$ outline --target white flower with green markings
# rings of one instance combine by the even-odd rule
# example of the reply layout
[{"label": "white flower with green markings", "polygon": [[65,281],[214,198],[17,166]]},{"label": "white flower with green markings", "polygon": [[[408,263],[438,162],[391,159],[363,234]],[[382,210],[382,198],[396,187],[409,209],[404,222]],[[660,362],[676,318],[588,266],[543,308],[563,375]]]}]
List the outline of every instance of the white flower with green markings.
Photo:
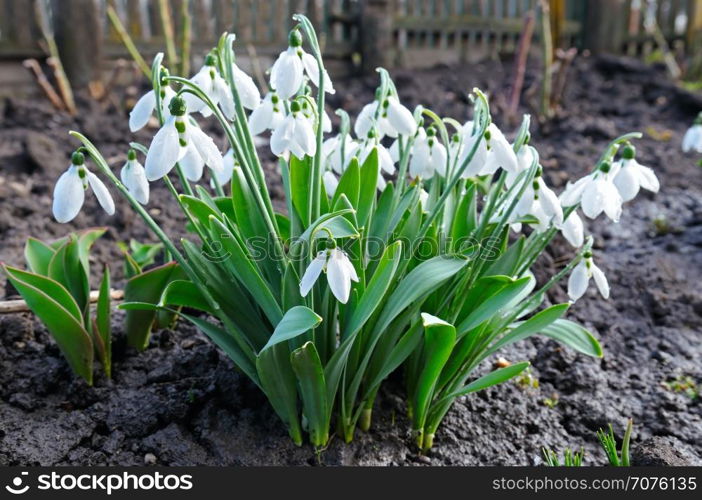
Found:
[{"label": "white flower with green markings", "polygon": [[120,175],[123,184],[139,203],[143,204],[147,204],[149,199],[149,183],[143,165],[137,160],[136,151],[130,149],[128,153],[128,157],[127,161],[121,170]]},{"label": "white flower with green markings", "polygon": [[584,255],[582,260],[576,266],[573,270],[568,281],[568,295],[572,301],[576,301],[584,295],[588,287],[590,279],[594,279],[597,288],[603,298],[608,299],[610,295],[610,288],[606,277],[600,268],[595,265],[591,254],[588,250]]},{"label": "white flower with green markings", "polygon": [[349,298],[352,282],[358,282],[359,280],[355,269],[345,252],[337,248],[330,249],[319,252],[307,268],[300,282],[300,293],[304,298],[309,293],[323,271],[326,273],[329,287],[336,299],[343,304],[347,303]]},{"label": "white flower with green markings", "polygon": [[93,191],[100,205],[108,215],[113,215],[115,211],[114,202],[105,184],[93,173],[86,168],[84,154],[77,152],[72,155],[71,163],[67,170],[59,178],[55,186],[53,196],[53,215],[58,222],[65,223],[74,219],[78,214],[84,203],[86,190],[90,187]]}]

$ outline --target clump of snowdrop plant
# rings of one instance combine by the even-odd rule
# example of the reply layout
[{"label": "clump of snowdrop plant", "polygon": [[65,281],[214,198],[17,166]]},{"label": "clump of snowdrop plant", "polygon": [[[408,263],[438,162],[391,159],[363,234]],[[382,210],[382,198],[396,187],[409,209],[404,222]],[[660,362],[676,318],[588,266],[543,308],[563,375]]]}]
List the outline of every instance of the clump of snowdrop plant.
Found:
[{"label": "clump of snowdrop plant", "polygon": [[[653,173],[636,162],[631,133],[612,141],[589,174],[566,188],[559,198],[546,183],[537,151],[529,144],[528,116],[511,143],[491,120],[486,95],[474,89],[472,120],[465,123],[440,117],[425,107],[407,108],[386,70],[380,69],[380,85],[372,102],[364,106],[354,123],[339,109],[340,127],[332,134],[325,107],[325,94],[334,91],[323,64],[315,32],[306,17],[297,14],[287,50],[281,53],[270,72],[270,92],[261,98],[236,62],[232,35],[224,35],[194,79],[170,75],[157,55],[153,65],[153,88],[134,110],[130,121],[138,128],[155,111],[161,125],[149,147],[131,142],[131,147],[146,158],[144,175],[149,182],[164,182],[189,221],[190,237],[174,243],[142,205],[147,191],[134,154],[122,183],[91,142],[74,131],[94,165],[80,165],[90,182],[92,168],[107,178],[160,239],[187,279],[167,286],[157,303],[133,302],[121,306],[130,310],[172,310],[186,305],[183,315],[217,344],[266,395],[295,442],[301,444],[305,433],[316,448],[327,445],[332,427],[347,441],[371,424],[373,402],[383,381],[395,370],[403,369],[407,380],[408,410],[419,447],[430,449],[437,428],[456,398],[511,379],[527,367],[526,361],[489,371],[490,360],[502,347],[540,333],[587,355],[601,356],[600,344],[582,327],[562,317],[571,303],[551,304],[546,301],[548,289],[570,274],[570,295],[574,301],[584,295],[591,276],[604,296],[609,293],[604,274],[595,264],[579,211],[594,219],[603,211],[617,222],[623,205],[641,188],[658,190]],[[572,260],[545,283],[538,283],[530,269],[554,237],[561,233],[574,247]],[[269,136],[285,190],[285,212],[274,211],[253,135]],[[216,143],[199,128],[208,114],[221,125],[228,144]],[[56,187],[56,204],[62,208],[67,193]],[[73,209],[54,214],[64,222],[75,216]],[[81,179],[70,192],[86,186]],[[179,190],[170,177],[177,173]]]}]

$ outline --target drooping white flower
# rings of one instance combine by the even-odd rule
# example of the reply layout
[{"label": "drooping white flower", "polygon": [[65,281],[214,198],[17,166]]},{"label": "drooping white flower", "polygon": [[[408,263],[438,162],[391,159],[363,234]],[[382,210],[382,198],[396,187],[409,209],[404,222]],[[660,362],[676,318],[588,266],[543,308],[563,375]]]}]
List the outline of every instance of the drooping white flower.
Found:
[{"label": "drooping white flower", "polygon": [[584,214],[588,217],[593,219],[603,212],[614,222],[618,223],[622,210],[622,197],[612,181],[618,172],[620,166],[616,164],[613,165],[607,162],[602,162],[594,172],[580,179],[573,184],[569,183],[559,199],[564,207],[572,206],[580,203]]},{"label": "drooping white flower", "polygon": [[145,163],[146,176],[149,181],[153,181],[166,175],[170,172],[177,162],[182,161],[183,170],[187,178],[192,181],[198,181],[202,175],[203,166],[207,164],[213,171],[220,172],[224,169],[222,156],[214,141],[201,130],[187,115],[187,110],[184,100],[177,97],[172,100],[169,108],[172,116],[164,124],[154,137],[148,151]]},{"label": "drooping white flower", "polygon": [[291,112],[275,129],[271,137],[271,150],[278,156],[285,156],[290,152],[299,159],[303,159],[305,155],[314,156],[316,152],[316,137],[312,126],[308,118],[302,113],[300,105],[297,101],[292,101],[290,108]]},{"label": "drooping white flower", "polygon": [[144,205],[148,203],[149,195],[149,183],[146,176],[144,167],[137,160],[135,151],[130,149],[128,153],[128,158],[120,173],[121,181],[138,202]]},{"label": "drooping white flower", "polygon": [[399,135],[412,136],[417,132],[417,124],[411,112],[405,106],[401,104],[396,96],[390,96],[383,102],[384,112],[390,124]]},{"label": "drooping white flower", "polygon": [[434,173],[438,173],[442,177],[446,175],[447,157],[447,151],[445,146],[441,144],[436,136],[436,130],[431,126],[425,133],[423,128],[419,128],[419,132],[412,148],[412,155],[409,166],[409,172],[412,177],[418,177],[426,179],[433,177]]},{"label": "drooping white flower", "polygon": [[326,166],[332,169],[336,174],[341,175],[345,170],[351,160],[355,155],[360,145],[351,138],[350,134],[345,134],[342,140],[342,135],[340,134],[325,140],[322,145],[322,155],[325,161]]},{"label": "drooping white flower", "polygon": [[321,251],[309,265],[302,278],[300,284],[300,293],[303,297],[307,295],[319,277],[323,269],[326,273],[329,286],[333,294],[339,302],[346,304],[349,298],[352,281],[358,282],[359,280],[355,269],[348,257],[342,250],[335,248],[330,250]]},{"label": "drooping white flower", "polygon": [[114,214],[115,210],[114,202],[108,190],[102,181],[85,167],[85,159],[83,153],[75,152],[72,156],[71,163],[66,171],[59,178],[54,188],[52,209],[55,219],[60,223],[65,223],[75,218],[83,205],[85,197],[85,191],[90,187],[93,191],[99,203],[108,215]]},{"label": "drooping white flower", "polygon": [[257,108],[261,100],[259,91],[255,83],[251,77],[237,66],[234,62],[232,65],[232,72],[234,83],[242,105],[245,109],[253,110]]},{"label": "drooping white flower", "polygon": [[499,167],[509,172],[517,172],[519,168],[517,157],[512,146],[494,123],[490,123],[485,135],[488,149],[485,164],[478,175],[490,175],[497,171]]},{"label": "drooping white flower", "polygon": [[254,109],[249,118],[249,127],[252,134],[257,135],[266,130],[274,130],[285,119],[285,115],[282,104],[278,95],[274,92],[269,92],[257,107]]},{"label": "drooping white flower", "polygon": [[591,277],[594,278],[595,283],[602,297],[608,299],[610,294],[610,290],[608,282],[603,272],[594,264],[591,253],[587,252],[573,270],[568,281],[568,295],[573,302],[576,301],[585,294]]},{"label": "drooping white flower", "polygon": [[486,139],[477,132],[473,130],[474,126],[473,121],[469,121],[464,124],[461,132],[462,138],[462,144],[456,168],[460,169],[467,160],[471,153],[477,142],[477,148],[474,155],[470,160],[467,166],[460,176],[463,178],[477,177],[484,168],[488,153]]},{"label": "drooping white flower", "polygon": [[[314,56],[305,52],[302,48],[302,36],[298,30],[290,31],[288,49],[280,53],[271,70],[270,79],[271,87],[275,89],[282,98],[288,99],[294,96],[300,89],[304,81],[305,72],[312,83],[317,86],[320,79],[318,63]],[[324,70],[324,91],[333,94],[335,91],[326,70]]]},{"label": "drooping white flower", "polygon": [[[131,132],[136,132],[146,125],[154,112],[156,107],[156,96],[153,89],[145,94],[139,99],[130,113],[129,118],[129,127]],[[168,85],[161,87],[161,110],[164,120],[170,117],[168,108],[170,101],[176,94]]]},{"label": "drooping white flower", "polygon": [[682,147],[683,152],[687,152],[694,151],[698,153],[702,153],[702,111],[697,117],[690,128],[686,132],[683,138]]},{"label": "drooping white flower", "polygon": [[[233,120],[235,116],[235,110],[233,98],[230,88],[226,81],[221,77],[217,68],[217,57],[213,54],[209,54],[205,60],[205,65],[189,80],[194,84],[201,88],[215,106],[219,105],[226,117]],[[206,103],[193,94],[189,93],[184,93],[183,95],[190,113],[200,112],[203,117],[209,117],[213,112]]]},{"label": "drooping white flower", "polygon": [[223,157],[223,168],[221,172],[214,171],[212,172],[218,183],[222,186],[226,184],[231,180],[235,167],[240,167],[240,165],[234,154],[233,148],[230,148]]},{"label": "drooping white flower", "polygon": [[577,248],[581,247],[584,242],[584,228],[582,220],[574,210],[563,222],[559,227],[563,236],[573,246]]},{"label": "drooping white flower", "polygon": [[377,98],[372,102],[364,106],[358,116],[354,125],[354,131],[358,137],[366,137],[371,130],[374,128],[380,140],[386,136],[395,138],[399,135],[412,136],[417,132],[417,124],[411,112],[399,102],[398,98],[394,96],[389,96],[383,102],[381,107]]},{"label": "drooping white flower", "polygon": [[542,232],[549,228],[552,224],[558,227],[563,223],[563,213],[562,208],[557,196],[546,184],[540,172],[526,188],[515,208],[515,215],[521,217],[527,215],[533,215],[539,222],[533,226],[537,231]]},{"label": "drooping white flower", "polygon": [[626,202],[635,198],[641,188],[657,193],[660,187],[658,179],[652,169],[639,164],[635,158],[635,151],[633,146],[627,145],[624,149],[622,155],[622,159],[617,162],[616,168],[618,171],[614,177],[613,181],[621,196],[623,201]]}]

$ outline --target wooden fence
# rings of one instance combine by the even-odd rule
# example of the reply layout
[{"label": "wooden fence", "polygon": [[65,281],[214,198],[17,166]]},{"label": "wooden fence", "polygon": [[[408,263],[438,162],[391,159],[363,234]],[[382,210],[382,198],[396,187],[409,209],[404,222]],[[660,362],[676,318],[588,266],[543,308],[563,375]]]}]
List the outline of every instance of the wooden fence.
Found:
[{"label": "wooden fence", "polygon": [[[237,33],[239,39],[251,43],[259,55],[270,56],[284,48],[293,12],[304,12],[319,29],[321,40],[329,57],[343,61],[364,60],[374,64],[379,57],[388,65],[399,64],[412,67],[432,65],[438,62],[456,62],[514,51],[526,13],[537,8],[539,0],[189,0],[193,24],[193,54],[202,56],[224,30]],[[650,54],[656,45],[645,23],[649,0],[549,0],[562,16],[561,45],[635,55]],[[126,57],[127,53],[108,21],[104,11],[108,2],[114,6],[140,50],[149,55],[164,48],[158,0],[78,0],[86,3],[97,2],[102,23],[102,53],[112,57]],[[0,59],[18,59],[41,55],[40,34],[34,15],[34,0],[0,0]],[[663,36],[681,51],[702,28],[702,0],[657,0],[648,17],[656,19]],[[181,22],[178,14],[183,0],[168,0],[168,5],[177,24]],[[54,8],[61,8],[62,0],[39,0]],[[88,25],[75,29],[91,29]]]}]

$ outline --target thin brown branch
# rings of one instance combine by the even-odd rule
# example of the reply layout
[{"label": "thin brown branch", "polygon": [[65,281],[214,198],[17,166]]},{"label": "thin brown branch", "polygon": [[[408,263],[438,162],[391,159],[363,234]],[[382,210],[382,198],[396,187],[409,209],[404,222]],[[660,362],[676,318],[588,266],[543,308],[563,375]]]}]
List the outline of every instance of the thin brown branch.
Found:
[{"label": "thin brown branch", "polygon": [[[20,299],[14,300],[0,301],[0,314],[7,314],[23,312],[28,312],[30,309],[24,300]],[[110,298],[115,301],[121,301],[124,296],[124,292],[121,290],[115,290],[113,288],[110,292]],[[99,291],[90,291],[90,303],[95,303],[98,301]]]},{"label": "thin brown branch", "polygon": [[23,66],[31,71],[35,77],[38,84],[54,107],[59,110],[66,110],[64,103],[54,88],[48,80],[45,75],[36,59],[28,59],[23,62]]}]

